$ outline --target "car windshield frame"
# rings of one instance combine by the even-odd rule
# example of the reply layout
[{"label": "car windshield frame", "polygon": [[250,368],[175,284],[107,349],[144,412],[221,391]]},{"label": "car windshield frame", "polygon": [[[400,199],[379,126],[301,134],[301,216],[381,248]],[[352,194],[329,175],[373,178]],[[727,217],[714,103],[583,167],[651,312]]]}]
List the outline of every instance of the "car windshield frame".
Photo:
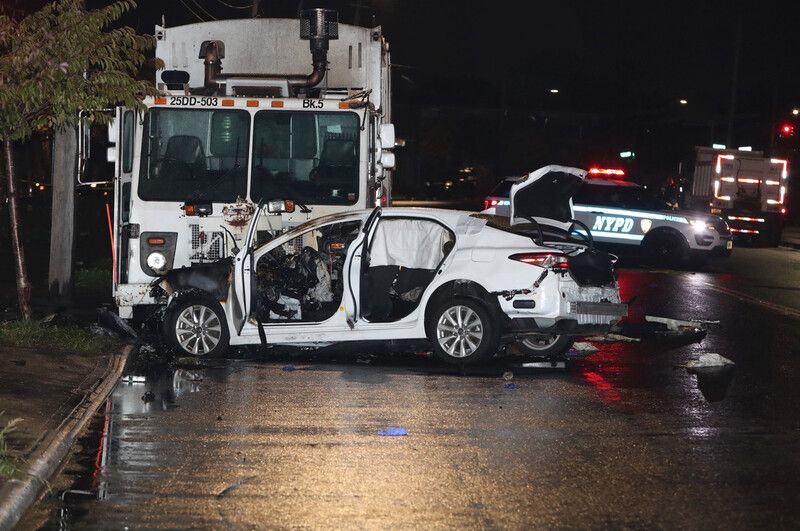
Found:
[{"label": "car windshield frame", "polygon": [[148,201],[191,201],[232,202],[246,195],[250,141],[251,115],[244,109],[198,108],[151,108],[144,115],[142,134],[140,169],[138,178],[137,191],[140,199]]}]

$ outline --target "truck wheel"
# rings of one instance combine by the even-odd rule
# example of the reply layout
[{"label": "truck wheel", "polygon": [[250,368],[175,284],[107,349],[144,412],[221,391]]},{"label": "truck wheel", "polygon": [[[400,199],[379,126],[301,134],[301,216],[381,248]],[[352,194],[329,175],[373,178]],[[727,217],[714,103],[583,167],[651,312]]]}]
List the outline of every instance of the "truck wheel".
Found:
[{"label": "truck wheel", "polygon": [[212,357],[220,356],[227,350],[229,343],[229,334],[223,310],[219,303],[209,297],[199,296],[191,296],[180,300],[170,309],[164,322],[164,334],[166,342],[174,348],[179,353],[193,356]]},{"label": "truck wheel", "polygon": [[521,340],[516,343],[517,349],[526,356],[549,359],[562,359],[564,354],[571,348],[574,342],[574,338],[563,335],[546,335],[542,335],[532,336]]},{"label": "truck wheel", "polygon": [[653,235],[645,240],[644,244],[644,253],[648,262],[654,266],[666,266],[670,268],[679,268],[685,265],[687,262],[689,247],[682,235],[666,232]]},{"label": "truck wheel", "polygon": [[500,340],[499,327],[489,310],[478,300],[467,297],[455,297],[443,302],[431,313],[426,327],[429,339],[433,345],[434,354],[442,361],[455,364],[475,364],[489,359],[497,352]]}]

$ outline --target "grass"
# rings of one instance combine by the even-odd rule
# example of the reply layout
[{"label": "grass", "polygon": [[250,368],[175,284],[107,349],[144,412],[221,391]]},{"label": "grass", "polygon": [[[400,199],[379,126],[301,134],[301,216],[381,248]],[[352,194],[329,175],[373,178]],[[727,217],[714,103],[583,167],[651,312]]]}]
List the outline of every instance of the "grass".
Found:
[{"label": "grass", "polygon": [[[19,418],[15,418],[9,420],[4,427],[0,428],[0,478],[11,479],[19,477],[21,471],[18,466],[17,459],[8,454],[7,441],[8,435],[14,431],[16,427],[23,419]],[[5,413],[2,410],[0,417]]]},{"label": "grass", "polygon": [[37,348],[68,353],[98,354],[117,350],[123,343],[115,337],[95,335],[77,326],[67,325],[63,326],[49,325],[36,321],[11,321],[0,323],[0,346],[15,347]]}]

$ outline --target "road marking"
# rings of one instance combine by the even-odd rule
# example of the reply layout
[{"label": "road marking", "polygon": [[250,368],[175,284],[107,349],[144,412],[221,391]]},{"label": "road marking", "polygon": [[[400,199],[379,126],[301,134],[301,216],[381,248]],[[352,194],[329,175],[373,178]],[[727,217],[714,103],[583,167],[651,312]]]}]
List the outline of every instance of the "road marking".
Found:
[{"label": "road marking", "polygon": [[730,296],[742,301],[747,302],[754,303],[782,314],[800,318],[800,310],[774,303],[737,291],[715,285],[709,282],[703,282],[704,285],[713,290]]}]

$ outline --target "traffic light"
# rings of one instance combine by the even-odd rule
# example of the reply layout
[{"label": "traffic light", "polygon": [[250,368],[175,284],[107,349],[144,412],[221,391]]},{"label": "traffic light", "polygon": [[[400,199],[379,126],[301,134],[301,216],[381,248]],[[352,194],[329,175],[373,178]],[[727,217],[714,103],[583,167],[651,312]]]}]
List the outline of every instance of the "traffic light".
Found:
[{"label": "traffic light", "polygon": [[795,128],[794,124],[788,123],[783,123],[780,128],[780,136],[786,138],[794,136],[795,132]]}]

